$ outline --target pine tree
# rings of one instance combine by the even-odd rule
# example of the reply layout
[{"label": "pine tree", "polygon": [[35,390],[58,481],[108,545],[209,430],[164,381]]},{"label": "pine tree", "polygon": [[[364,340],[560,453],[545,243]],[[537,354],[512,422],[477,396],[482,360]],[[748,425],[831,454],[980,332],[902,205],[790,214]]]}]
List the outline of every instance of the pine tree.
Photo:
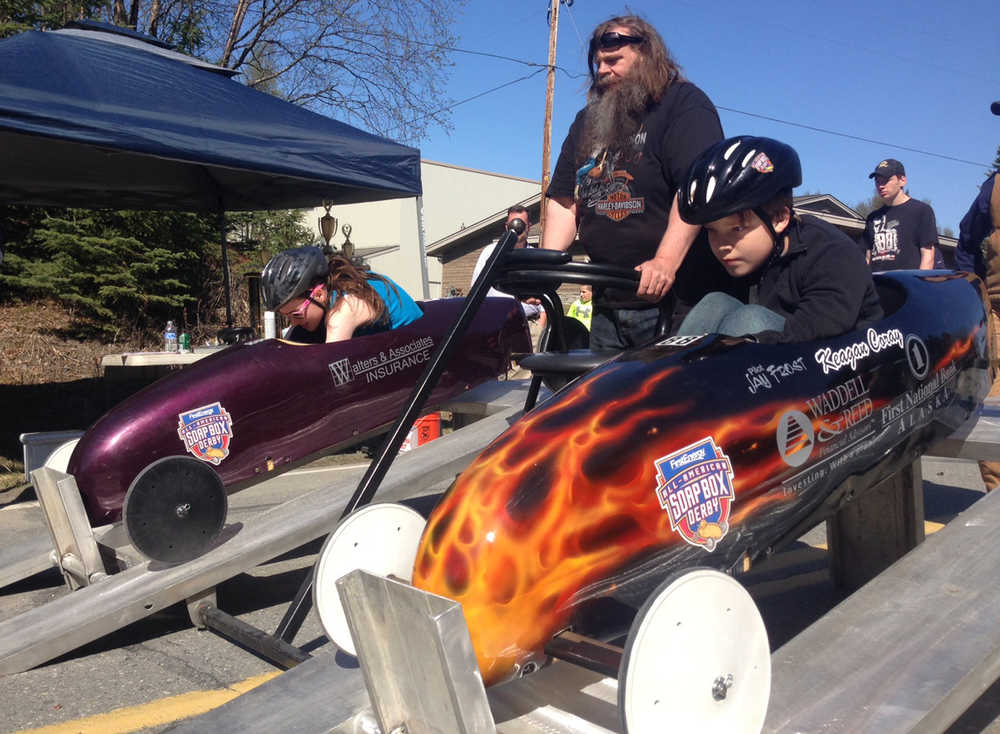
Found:
[{"label": "pine tree", "polygon": [[216,231],[212,220],[189,214],[150,212],[129,212],[64,210],[48,212],[24,238],[8,242],[8,255],[0,269],[0,292],[27,298],[52,298],[71,309],[81,331],[112,338],[158,330],[169,317],[183,323],[199,320],[197,294],[213,279],[208,254]]},{"label": "pine tree", "polygon": [[259,250],[270,255],[278,251],[303,245],[312,244],[316,237],[315,232],[303,224],[301,210],[272,210],[270,211],[242,212],[230,213],[227,217],[230,234],[229,241],[234,247],[246,252]]},{"label": "pine tree", "polygon": [[0,38],[11,36],[30,29],[46,30],[62,28],[68,21],[77,19],[97,16],[107,4],[99,0],[8,0],[0,3]]}]

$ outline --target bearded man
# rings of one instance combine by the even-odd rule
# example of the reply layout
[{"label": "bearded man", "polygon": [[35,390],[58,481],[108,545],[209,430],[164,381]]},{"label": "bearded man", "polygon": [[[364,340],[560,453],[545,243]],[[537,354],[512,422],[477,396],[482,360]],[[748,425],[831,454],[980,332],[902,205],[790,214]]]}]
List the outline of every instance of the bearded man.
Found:
[{"label": "bearded man", "polygon": [[629,266],[641,273],[637,291],[597,290],[591,330],[591,347],[596,350],[621,349],[643,345],[679,324],[688,308],[710,290],[726,290],[725,272],[712,255],[700,227],[684,223],[677,212],[676,191],[693,159],[724,136],[715,106],[702,91],[685,79],[656,30],[639,17],[626,16],[609,19],[594,30],[589,46],[588,64],[592,81],[586,107],[577,114],[561,150],[547,194],[542,247],[565,251],[577,235],[592,262]]}]

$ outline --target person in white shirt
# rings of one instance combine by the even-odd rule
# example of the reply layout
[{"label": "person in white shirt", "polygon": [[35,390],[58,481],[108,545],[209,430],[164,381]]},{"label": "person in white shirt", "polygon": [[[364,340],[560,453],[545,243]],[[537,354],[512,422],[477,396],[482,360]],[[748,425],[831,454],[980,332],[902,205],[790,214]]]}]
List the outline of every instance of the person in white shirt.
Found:
[{"label": "person in white shirt", "polygon": [[[524,313],[529,322],[533,336],[546,325],[546,315],[538,299],[530,298],[521,300],[521,306]],[[528,232],[531,225],[529,214],[525,207],[518,205],[513,205],[508,210],[505,228],[509,228],[510,222],[515,219],[521,219],[525,225],[524,230],[513,247],[516,249],[527,247]],[[489,258],[493,252],[496,245],[495,243],[486,246],[480,254],[474,269],[471,284],[475,283]],[[491,286],[487,297],[514,297]]]}]

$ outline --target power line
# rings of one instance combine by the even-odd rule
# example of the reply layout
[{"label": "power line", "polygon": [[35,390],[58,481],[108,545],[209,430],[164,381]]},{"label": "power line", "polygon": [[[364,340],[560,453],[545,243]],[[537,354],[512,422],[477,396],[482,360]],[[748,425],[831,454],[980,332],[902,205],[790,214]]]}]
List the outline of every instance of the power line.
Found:
[{"label": "power line", "polygon": [[446,111],[450,111],[461,105],[518,83],[527,80],[536,76],[547,69],[547,65],[541,65],[541,67],[530,73],[474,95],[421,116],[419,116],[405,123],[401,123],[400,127],[407,126]]},{"label": "power line", "polygon": [[[983,168],[993,168],[992,164],[978,162],[916,148],[837,131],[728,107],[716,105],[717,109],[821,133],[858,141],[874,144]],[[546,70],[548,65],[520,61],[515,59],[508,59],[533,67],[537,67],[535,71],[484,91],[409,121],[406,125],[431,117],[442,112],[449,111],[461,105],[531,78]],[[509,57],[483,53],[482,54],[504,59]],[[480,53],[468,51],[466,53]]]},{"label": "power line", "polygon": [[[865,142],[984,168],[993,168],[992,164],[982,163],[911,147],[791,121],[737,109],[716,105],[717,109],[821,133],[858,141]],[[412,43],[433,47],[448,51],[503,60],[534,68],[534,72],[489,89],[450,105],[442,107],[435,111],[413,119],[407,125],[428,118],[512,85],[531,78],[548,69],[548,65],[493,53],[440,45],[411,39],[405,39]],[[554,69],[561,71],[570,78],[583,78],[587,74],[575,74],[558,65],[553,65]],[[583,42],[571,13],[570,17],[581,43]]]},{"label": "power line", "polygon": [[793,122],[773,117],[722,106],[716,104],[717,109],[723,110],[747,116],[779,123],[804,129],[854,140],[866,142],[953,161],[980,167],[992,168],[992,164],[986,164],[928,151],[921,149],[873,139],[800,123]]},{"label": "power line", "polygon": [[[443,50],[503,60],[512,62],[531,67],[536,67],[547,68],[546,64],[536,62],[532,62],[489,52],[476,51],[454,47],[444,46],[436,46]],[[435,45],[433,44],[423,44],[423,42],[415,42],[424,45]]]},{"label": "power line", "polygon": [[[441,50],[507,61],[535,68],[547,69],[549,64],[528,61],[504,55],[488,52],[467,49],[451,46],[446,46],[435,43],[419,41],[397,33],[388,33],[392,36],[412,44],[426,46]],[[564,73],[570,78],[583,78],[586,74],[573,74],[568,69],[554,64],[553,68]],[[377,35],[377,34],[361,32],[356,35]]]},{"label": "power line", "polygon": [[[441,49],[455,52],[487,57],[514,62],[520,64],[531,67],[538,67],[542,70],[547,70],[548,64],[527,61],[497,54],[458,48],[456,47],[439,46]],[[561,71],[570,78],[583,78],[586,74],[572,73],[567,69],[558,65],[552,65],[555,70]]]},{"label": "power line", "polygon": [[586,49],[588,44],[583,40],[571,9],[572,3],[566,3],[566,10],[572,24],[580,45],[581,49]]}]

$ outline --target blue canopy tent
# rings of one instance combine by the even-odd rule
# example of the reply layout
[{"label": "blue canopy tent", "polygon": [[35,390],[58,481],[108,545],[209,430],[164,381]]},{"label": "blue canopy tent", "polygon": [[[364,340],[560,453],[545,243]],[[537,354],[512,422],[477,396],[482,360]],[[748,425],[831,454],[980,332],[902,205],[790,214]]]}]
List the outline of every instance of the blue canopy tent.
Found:
[{"label": "blue canopy tent", "polygon": [[191,59],[186,63],[156,47],[106,33],[43,32],[31,31],[0,41],[0,202],[90,208],[187,210],[209,212],[310,207],[325,201],[342,204],[421,195],[419,151],[368,133],[249,88]]}]

